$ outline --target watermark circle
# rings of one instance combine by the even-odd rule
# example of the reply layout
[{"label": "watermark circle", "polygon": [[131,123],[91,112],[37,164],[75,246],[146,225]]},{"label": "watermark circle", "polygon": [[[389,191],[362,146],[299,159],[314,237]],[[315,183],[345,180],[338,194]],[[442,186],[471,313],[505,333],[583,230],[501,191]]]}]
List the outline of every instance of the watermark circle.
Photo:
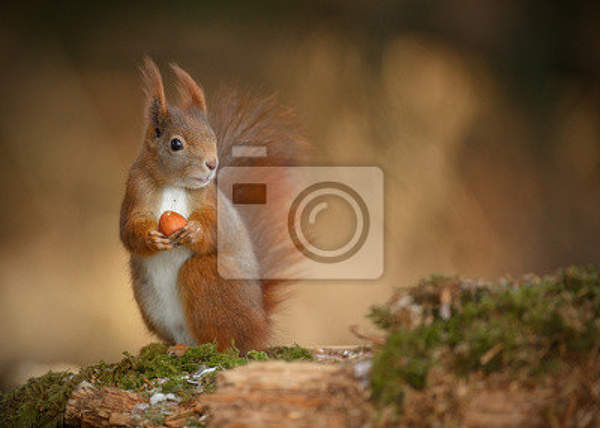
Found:
[{"label": "watermark circle", "polygon": [[[292,203],[288,215],[288,231],[293,242],[297,249],[310,259],[322,263],[337,263],[348,259],[358,252],[368,237],[370,222],[369,212],[365,203],[358,193],[350,187],[342,183],[336,182],[319,182],[308,187],[298,194]],[[306,237],[301,226],[301,220],[307,205],[317,198],[326,195],[335,195],[345,200],[353,210],[356,217],[356,227],[352,236],[345,244],[335,249],[327,250],[316,247]],[[313,220],[320,210],[325,208],[320,208],[317,204],[317,208],[308,214]]]}]

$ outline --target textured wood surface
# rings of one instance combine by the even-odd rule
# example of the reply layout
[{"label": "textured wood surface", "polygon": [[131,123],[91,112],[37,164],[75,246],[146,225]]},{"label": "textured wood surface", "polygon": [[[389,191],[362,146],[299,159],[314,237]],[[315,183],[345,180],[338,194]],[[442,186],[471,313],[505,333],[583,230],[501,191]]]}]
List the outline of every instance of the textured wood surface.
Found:
[{"label": "textured wood surface", "polygon": [[165,417],[157,423],[148,417],[148,399],[141,394],[106,387],[98,389],[89,384],[84,384],[74,392],[67,404],[66,421],[69,425],[98,426],[155,426],[184,427],[198,421],[216,426],[306,427],[311,426],[363,426],[368,418],[367,392],[355,376],[353,366],[349,364],[326,364],[315,362],[294,362],[271,361],[254,363],[222,372],[217,377],[217,392],[201,395],[188,402],[181,403],[159,404],[164,410]]}]

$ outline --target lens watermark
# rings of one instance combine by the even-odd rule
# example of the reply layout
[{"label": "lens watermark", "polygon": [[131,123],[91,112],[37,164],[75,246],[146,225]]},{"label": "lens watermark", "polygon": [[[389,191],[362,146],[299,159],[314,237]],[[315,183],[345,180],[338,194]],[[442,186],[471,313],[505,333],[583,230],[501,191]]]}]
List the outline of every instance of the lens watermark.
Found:
[{"label": "lens watermark", "polygon": [[[375,279],[383,274],[383,172],[377,167],[223,167],[218,175],[218,260],[219,274],[228,279]],[[229,261],[243,258],[250,261],[240,268],[231,269]]]},{"label": "lens watermark", "polygon": [[[293,201],[288,216],[288,232],[297,249],[312,260],[323,263],[337,263],[352,257],[362,246],[368,236],[370,222],[368,209],[359,194],[347,185],[337,182],[321,182],[313,185],[302,191]],[[332,196],[341,197],[351,209],[357,224],[350,239],[342,245],[336,248],[320,248],[314,245],[305,235],[303,216],[308,216],[308,224],[314,225],[322,211],[329,209],[331,203],[326,200]]]}]

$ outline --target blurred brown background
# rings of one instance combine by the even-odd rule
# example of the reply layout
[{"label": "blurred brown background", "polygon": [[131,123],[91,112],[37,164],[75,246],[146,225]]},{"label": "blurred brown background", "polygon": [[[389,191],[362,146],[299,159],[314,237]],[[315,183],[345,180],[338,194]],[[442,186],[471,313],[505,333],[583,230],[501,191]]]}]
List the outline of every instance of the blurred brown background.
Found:
[{"label": "blurred brown background", "polygon": [[35,372],[35,367],[22,362],[84,364],[100,359],[110,361],[152,340],[142,324],[128,284],[127,255],[118,241],[118,213],[127,171],[137,152],[143,129],[143,101],[136,68],[144,54],[151,54],[163,68],[173,60],[191,72],[214,98],[220,83],[232,81],[278,94],[283,102],[295,106],[324,164],[381,166],[386,177],[386,271],[380,281],[301,283],[279,319],[278,342],[304,344],[343,344],[357,342],[348,331],[349,324],[369,325],[364,316],[370,305],[384,301],[393,286],[405,286],[433,272],[495,277],[506,273],[545,272],[566,264],[597,263],[600,255],[600,10],[598,2],[494,1],[326,1],[318,2],[149,2],[122,5],[117,2],[42,2],[2,11],[0,34],[1,71],[0,88],[0,172],[3,191],[0,220],[0,367],[6,372]]}]

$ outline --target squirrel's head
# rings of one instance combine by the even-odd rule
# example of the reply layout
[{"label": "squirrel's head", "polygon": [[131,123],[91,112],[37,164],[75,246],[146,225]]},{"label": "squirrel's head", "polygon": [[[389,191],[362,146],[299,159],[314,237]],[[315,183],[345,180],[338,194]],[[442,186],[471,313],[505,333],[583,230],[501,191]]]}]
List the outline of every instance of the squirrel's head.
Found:
[{"label": "squirrel's head", "polygon": [[153,177],[162,185],[196,189],[206,186],[216,175],[218,161],[215,134],[208,122],[206,114],[207,110],[204,92],[188,73],[176,65],[170,65],[177,77],[177,86],[182,98],[180,105],[167,105],[162,79],[157,65],[149,58],[145,58],[145,62],[141,69],[144,86],[147,97],[147,126],[143,150],[143,159],[145,166],[149,167]]}]

